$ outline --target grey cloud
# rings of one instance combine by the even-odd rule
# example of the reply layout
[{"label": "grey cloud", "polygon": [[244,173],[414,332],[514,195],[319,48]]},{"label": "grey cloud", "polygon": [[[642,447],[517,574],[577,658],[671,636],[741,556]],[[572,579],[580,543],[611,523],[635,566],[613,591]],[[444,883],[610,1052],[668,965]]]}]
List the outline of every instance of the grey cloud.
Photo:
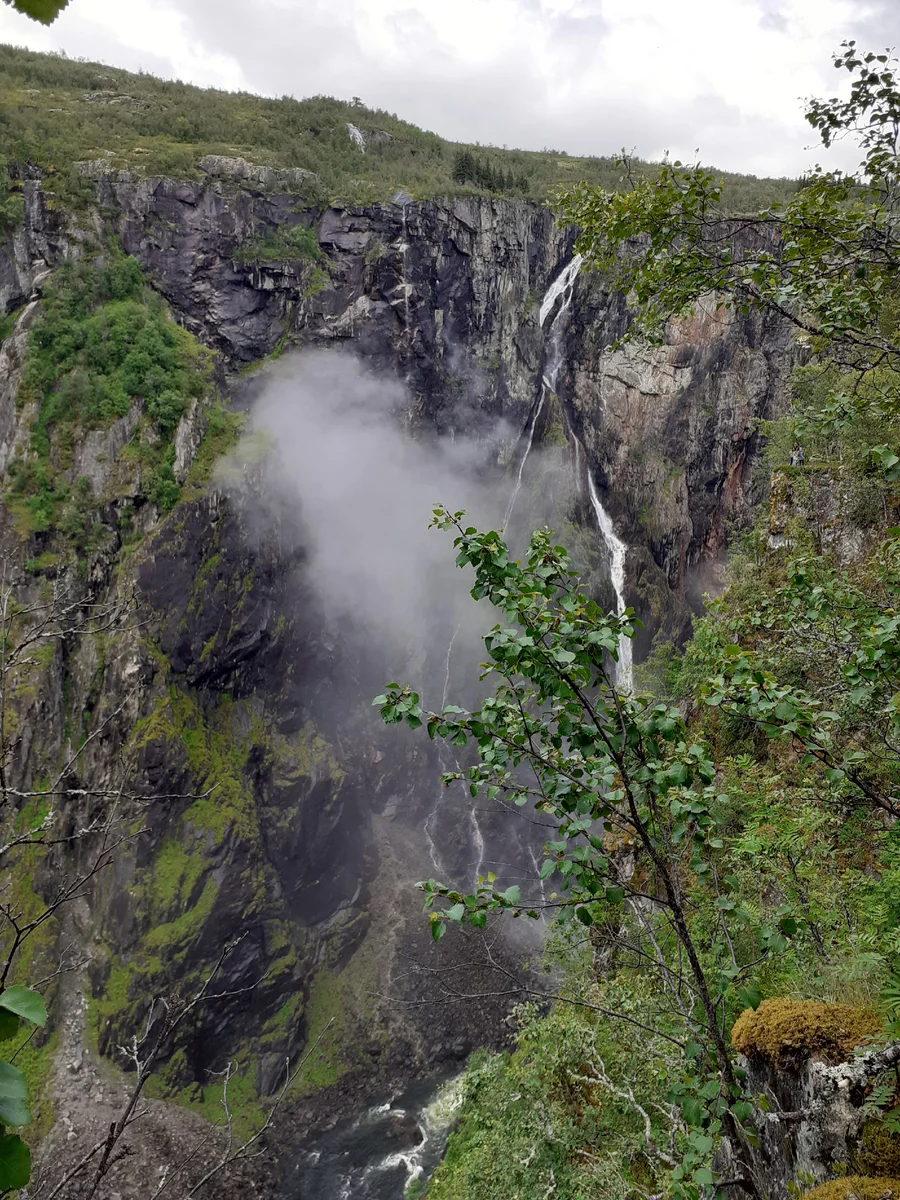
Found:
[{"label": "grey cloud", "polygon": [[789,23],[787,18],[782,12],[775,10],[767,10],[761,15],[759,24],[764,29],[768,31],[780,33],[787,33],[789,28]]},{"label": "grey cloud", "polygon": [[900,12],[897,5],[897,0],[869,0],[864,7],[864,12],[855,29],[848,34],[849,37],[855,37],[861,48],[882,51],[886,46],[896,50],[900,41]]}]

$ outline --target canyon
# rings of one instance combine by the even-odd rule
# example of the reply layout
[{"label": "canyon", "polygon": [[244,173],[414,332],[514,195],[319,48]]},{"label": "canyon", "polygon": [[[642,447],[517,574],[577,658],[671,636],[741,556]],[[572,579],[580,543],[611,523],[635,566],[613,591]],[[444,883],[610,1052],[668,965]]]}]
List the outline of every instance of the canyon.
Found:
[{"label": "canyon", "polygon": [[[321,1046],[306,1094],[285,1109],[285,1145],[317,1121],[360,1109],[378,1091],[459,1066],[473,1046],[501,1044],[514,994],[499,986],[476,938],[431,944],[413,882],[431,872],[469,883],[486,869],[537,888],[532,865],[545,832],[474,808],[462,785],[439,785],[455,764],[431,745],[382,727],[370,703],[389,678],[422,680],[432,704],[477,701],[478,638],[490,617],[471,603],[448,542],[426,528],[434,503],[465,506],[482,526],[505,526],[517,554],[532,527],[549,523],[573,552],[591,592],[608,608],[632,607],[642,623],[632,645],[637,670],[656,639],[683,640],[702,597],[720,585],[730,531],[746,522],[758,498],[758,422],[781,414],[795,348],[777,319],[733,313],[710,296],[691,317],[671,321],[661,346],[621,342],[629,327],[628,300],[578,265],[573,236],[541,205],[497,199],[411,200],[357,207],[310,206],[308,173],[256,167],[241,159],[208,156],[197,179],[144,178],[94,162],[82,165],[91,196],[79,210],[60,207],[39,171],[22,167],[26,222],[0,249],[0,310],[18,314],[0,349],[0,469],[26,450],[34,411],[18,397],[21,374],[43,290],[61,264],[113,241],[137,261],[174,320],[214,352],[216,387],[246,425],[202,487],[189,481],[211,417],[203,400],[183,414],[173,441],[181,501],[167,514],[146,499],[146,482],[127,452],[137,415],[87,433],[71,453],[70,483],[87,476],[106,535],[78,572],[28,569],[53,544],[40,530],[23,538],[7,508],[0,533],[16,596],[25,601],[51,580],[85,604],[121,607],[111,635],[59,648],[38,670],[17,702],[31,736],[16,750],[19,776],[29,788],[64,759],[71,713],[87,713],[92,736],[64,781],[72,795],[116,788],[119,761],[130,761],[129,837],[80,908],[76,933],[89,963],[58,1004],[94,1006],[94,1043],[84,1020],[57,1020],[68,1040],[63,1053],[111,1057],[147,1016],[149,1002],[207,974],[233,939],[220,970],[221,992],[165,1051],[161,1095],[191,1099],[228,1060],[241,1061],[254,1098],[278,1092],[287,1059]],[[319,256],[279,260],[240,252],[276,230],[313,229]],[[472,992],[498,992],[494,1000],[446,1004],[452,973]],[[631,687],[631,644],[620,655],[618,683]],[[535,936],[496,952],[516,964]],[[119,1191],[141,1196],[138,1164]]]}]

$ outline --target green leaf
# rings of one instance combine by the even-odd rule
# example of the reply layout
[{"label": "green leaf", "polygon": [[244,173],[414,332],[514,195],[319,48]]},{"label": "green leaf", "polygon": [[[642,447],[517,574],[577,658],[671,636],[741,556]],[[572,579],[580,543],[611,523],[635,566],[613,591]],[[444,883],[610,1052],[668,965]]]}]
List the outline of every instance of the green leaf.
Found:
[{"label": "green leaf", "polygon": [[9,1097],[0,1096],[0,1123],[7,1126],[20,1127],[29,1124],[32,1118],[28,1107],[22,1100]]},{"label": "green leaf", "polygon": [[26,1100],[28,1095],[27,1082],[23,1074],[16,1068],[8,1062],[0,1061],[0,1099]]},{"label": "green leaf", "polygon": [[511,905],[518,905],[520,902],[520,889],[518,885],[512,885],[502,894],[506,902]]},{"label": "green leaf", "polygon": [[20,1024],[19,1018],[13,1013],[6,1010],[0,1009],[0,1042],[7,1041],[15,1037],[18,1032]]},{"label": "green leaf", "polygon": [[705,1115],[705,1109],[701,1101],[694,1097],[688,1097],[682,1103],[682,1113],[688,1125],[697,1127],[702,1125]]},{"label": "green leaf", "polygon": [[761,1002],[761,992],[759,987],[753,983],[737,988],[737,996],[740,1003],[747,1007],[757,1010]]},{"label": "green leaf", "polygon": [[29,1149],[18,1135],[2,1135],[0,1139],[0,1189],[7,1190],[24,1187],[29,1182],[31,1167],[31,1157]]},{"label": "green leaf", "polygon": [[693,1172],[693,1180],[700,1186],[711,1186],[715,1181],[712,1171],[707,1167],[701,1167]]},{"label": "green leaf", "polygon": [[464,903],[457,903],[447,910],[445,916],[446,914],[447,919],[458,923],[462,921],[466,911],[466,907]]},{"label": "green leaf", "polygon": [[51,24],[68,4],[69,0],[6,0],[15,8],[33,20],[46,25]]},{"label": "green leaf", "polygon": [[0,994],[0,1007],[39,1026],[44,1026],[47,1019],[47,1013],[42,997],[35,991],[22,985],[13,985]]}]

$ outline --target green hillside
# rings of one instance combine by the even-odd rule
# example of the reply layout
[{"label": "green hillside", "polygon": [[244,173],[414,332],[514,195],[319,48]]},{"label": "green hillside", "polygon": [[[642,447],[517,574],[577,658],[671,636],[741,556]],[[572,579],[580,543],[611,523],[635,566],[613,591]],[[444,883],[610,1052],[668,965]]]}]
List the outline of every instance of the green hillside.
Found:
[{"label": "green hillside", "polygon": [[[361,202],[387,198],[399,187],[416,197],[486,192],[544,200],[557,185],[586,180],[614,189],[620,176],[613,157],[573,157],[562,151],[531,152],[459,145],[412,125],[393,114],[328,97],[273,99],[192,86],[85,62],[0,45],[0,146],[8,158],[68,174],[76,161],[108,158],[111,164],[153,174],[192,175],[203,154],[238,155],[270,166],[307,168],[319,176],[329,197]],[[752,209],[796,190],[793,181],[726,175],[729,207],[739,210]],[[369,137],[363,154],[347,131],[350,121]],[[461,179],[460,164],[476,162],[475,178]]]}]

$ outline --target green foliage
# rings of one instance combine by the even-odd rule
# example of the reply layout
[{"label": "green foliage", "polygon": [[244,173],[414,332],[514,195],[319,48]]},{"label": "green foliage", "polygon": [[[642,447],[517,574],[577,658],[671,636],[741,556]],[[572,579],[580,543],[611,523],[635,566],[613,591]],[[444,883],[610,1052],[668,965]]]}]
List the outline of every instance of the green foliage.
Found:
[{"label": "green foliage", "polygon": [[258,238],[243,243],[235,249],[234,260],[240,262],[280,262],[301,259],[315,260],[323,256],[314,229],[299,225],[289,227],[280,226]]},{"label": "green foliage", "polygon": [[47,25],[52,24],[60,13],[67,7],[69,0],[5,0],[6,3],[37,22]]},{"label": "green foliage", "polygon": [[[479,1052],[470,1061],[464,1077],[461,1120],[457,1131],[451,1134],[446,1154],[427,1188],[428,1200],[494,1200],[499,1196],[516,1196],[523,1200],[542,1200],[552,1181],[559,1196],[612,1200],[639,1200],[662,1185],[672,1166],[667,1146],[673,1131],[671,1111],[653,1104],[664,1090],[675,1052],[664,1040],[648,1038],[640,1043],[622,1036],[614,1023],[590,1008],[558,1006],[546,1017],[533,1005],[517,1010],[518,1031],[515,1050],[510,1056]],[[648,998],[628,984],[594,984],[585,954],[577,967],[569,971],[568,988],[585,1001],[639,1014]],[[650,1132],[642,1117],[641,1108],[648,1114]]]},{"label": "green foliage", "polygon": [[[6,1060],[0,1059],[0,1189],[5,1190],[24,1187],[30,1179],[31,1156],[29,1148],[18,1135],[8,1132],[9,1128],[20,1128],[30,1123],[32,1118],[27,1103],[29,1095],[28,1083],[23,1072]],[[40,1027],[46,1024],[47,1014],[43,1000],[37,992],[22,985],[11,985],[0,992],[0,1043],[6,1043],[17,1035],[21,1020]]]},{"label": "green foliage", "polygon": [[164,513],[170,510],[181,495],[172,471],[174,432],[192,399],[203,397],[212,387],[212,354],[171,319],[162,300],[148,288],[137,260],[113,250],[102,257],[65,262],[45,287],[41,312],[30,331],[20,401],[33,403],[37,413],[31,430],[31,455],[10,465],[10,505],[24,528],[32,532],[58,529],[79,553],[89,550],[101,530],[97,522],[97,501],[85,476],[69,488],[65,478],[79,436],[87,430],[104,427],[135,410],[140,414],[137,436],[148,479],[147,495]]},{"label": "green foliage", "polygon": [[[24,217],[24,200],[21,192],[21,188],[16,186],[9,176],[7,159],[0,154],[0,238],[12,232],[22,224]],[[0,327],[0,341],[7,335],[7,331]]]},{"label": "green foliage", "polygon": [[505,171],[502,166],[492,165],[491,161],[477,157],[468,149],[462,149],[455,153],[452,176],[455,183],[471,183],[488,191],[498,193],[525,194],[528,190],[528,177],[523,173],[515,176],[511,169]]},{"label": "green foliage", "polygon": [[[557,826],[539,875],[561,881],[549,899],[524,900],[518,883],[502,890],[492,873],[479,880],[474,893],[464,895],[432,879],[421,884],[436,939],[453,923],[484,927],[492,910],[536,918],[542,908],[593,931],[602,944],[606,931],[615,930],[614,946],[635,957],[635,969],[668,979],[676,964],[657,961],[661,945],[686,958],[693,996],[663,1027],[651,1020],[651,1028],[685,1050],[680,1072],[670,1082],[670,1098],[681,1108],[690,1131],[670,1178],[674,1196],[695,1196],[704,1185],[713,1141],[725,1129],[742,1153],[753,1149],[742,1133],[748,1105],[722,1032],[720,1012],[734,1012],[759,999],[759,965],[784,951],[802,924],[786,905],[758,913],[743,903],[717,869],[730,798],[721,792],[709,743],[688,729],[680,709],[616,692],[609,663],[619,655],[620,638],[634,636],[632,612],[606,614],[576,590],[575,575],[565,550],[553,544],[546,530],[534,533],[523,564],[512,560],[499,534],[464,525],[463,514],[436,509],[434,524],[454,531],[458,565],[474,570],[473,599],[490,601],[506,618],[484,637],[494,691],[475,712],[450,706],[437,714],[422,709],[417,693],[395,684],[376,700],[385,721],[421,728],[457,747],[472,746],[478,759],[468,771],[448,774],[443,779],[468,778],[470,794],[522,806],[531,802]],[[622,872],[621,846],[641,848],[641,874]],[[690,909],[701,906],[713,919],[692,920],[680,879],[693,879]],[[641,919],[628,918],[649,894],[656,908]]]},{"label": "green foliage", "polygon": [[[621,173],[612,157],[579,158],[554,150],[536,152],[468,147],[449,142],[381,110],[321,96],[299,101],[289,97],[275,99],[194,87],[110,67],[0,46],[0,95],[5,151],[13,161],[37,163],[49,173],[45,186],[71,208],[82,200],[84,179],[72,167],[73,162],[103,160],[111,169],[126,167],[151,175],[194,176],[203,155],[243,156],[253,162],[287,168],[300,167],[317,174],[323,186],[312,190],[296,184],[304,203],[321,203],[321,193],[353,204],[388,200],[399,187],[418,198],[472,191],[496,192],[500,175],[515,182],[515,193],[543,200],[555,186],[584,178],[610,188],[619,187]],[[740,210],[792,193],[797,185],[787,180],[764,180],[734,175],[726,178],[730,204]],[[478,159],[484,169],[467,182],[453,181],[459,151]],[[363,156],[348,135],[348,121],[372,135]]]},{"label": "green foliage", "polygon": [[199,396],[210,383],[211,367],[208,353],[168,317],[163,301],[147,289],[137,260],[114,252],[106,260],[65,262],[45,290],[41,315],[31,334],[23,387],[40,398],[39,414],[32,433],[32,445],[41,456],[49,455],[50,428],[59,422],[75,423],[84,428],[94,428],[127,414],[133,399],[143,400],[146,413],[164,438],[170,438],[191,397]]}]

